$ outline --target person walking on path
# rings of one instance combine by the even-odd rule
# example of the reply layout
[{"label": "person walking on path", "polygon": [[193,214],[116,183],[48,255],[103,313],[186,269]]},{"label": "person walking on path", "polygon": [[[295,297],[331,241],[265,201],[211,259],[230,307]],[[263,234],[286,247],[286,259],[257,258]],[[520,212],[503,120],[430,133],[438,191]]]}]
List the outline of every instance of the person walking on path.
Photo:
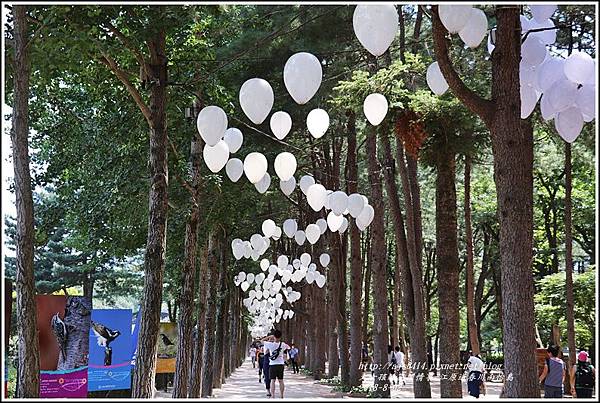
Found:
[{"label": "person walking on path", "polygon": [[256,368],[256,354],[257,350],[254,344],[253,344],[249,351],[249,354],[251,358],[252,362],[253,368]]},{"label": "person walking on path", "polygon": [[263,352],[261,358],[262,365],[264,377],[264,381],[265,387],[267,391],[267,397],[272,397],[271,390],[270,365],[269,355],[264,352],[264,347],[260,347]]},{"label": "person walking on path", "polygon": [[405,357],[399,346],[396,346],[395,349],[394,353],[396,360],[396,364],[395,373],[397,380],[397,384],[399,384],[400,380],[401,379],[402,379],[402,383],[404,386],[406,385],[404,377],[404,361]]},{"label": "person walking on path", "polygon": [[583,398],[592,398],[595,381],[595,368],[588,361],[588,353],[585,351],[581,351],[577,357],[577,363],[572,368],[570,376],[571,392],[572,397]]},{"label": "person walking on path", "polygon": [[479,398],[481,391],[482,387],[485,388],[484,379],[485,365],[478,355],[476,355],[471,352],[471,355],[468,360],[467,363],[468,374],[467,383],[468,394],[476,398]]},{"label": "person walking on path", "polygon": [[258,363],[259,367],[258,376],[259,374],[259,382],[262,382],[262,375],[265,374],[264,369],[264,353],[263,346],[261,345],[260,344],[256,350],[256,359]]},{"label": "person walking on path", "polygon": [[540,383],[544,381],[544,398],[563,398],[563,389],[565,374],[565,363],[558,357],[559,353],[559,347],[552,345],[547,348],[548,359],[547,357],[542,373],[539,378]]},{"label": "person walking on path", "polygon": [[299,351],[297,347],[296,348],[294,343],[292,343],[288,354],[290,361],[292,367],[293,373],[299,373],[299,369],[298,358]]},{"label": "person walking on path", "polygon": [[284,380],[284,372],[285,360],[284,355],[290,348],[290,346],[281,340],[282,334],[280,330],[276,329],[271,336],[267,336],[260,341],[264,341],[265,354],[269,356],[269,375],[271,382],[270,391],[271,395],[275,395],[275,384],[277,379],[279,381],[280,393],[280,397],[283,398],[285,389]]}]

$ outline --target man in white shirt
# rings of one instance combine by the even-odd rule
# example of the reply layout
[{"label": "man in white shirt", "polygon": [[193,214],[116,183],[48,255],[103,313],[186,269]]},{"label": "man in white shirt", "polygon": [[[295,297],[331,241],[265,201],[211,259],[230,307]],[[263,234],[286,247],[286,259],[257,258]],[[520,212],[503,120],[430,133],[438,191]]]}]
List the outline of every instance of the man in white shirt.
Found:
[{"label": "man in white shirt", "polygon": [[275,395],[275,383],[276,379],[279,380],[280,390],[280,397],[283,398],[285,386],[283,381],[285,360],[284,355],[291,347],[280,339],[282,335],[281,331],[276,329],[271,333],[273,334],[260,340],[265,341],[263,346],[265,353],[269,355],[269,373],[271,381],[270,388],[271,397]]},{"label": "man in white shirt", "polygon": [[249,354],[251,358],[252,362],[253,368],[256,368],[256,349],[253,344],[249,351]]},{"label": "man in white shirt", "polygon": [[396,363],[395,374],[396,374],[398,385],[401,377],[403,385],[406,385],[404,377],[404,362],[405,356],[403,352],[401,351],[399,346],[396,346],[393,354],[395,355]]},{"label": "man in white shirt", "polygon": [[480,393],[481,389],[483,389],[485,395],[485,365],[483,361],[476,355],[471,352],[471,355],[468,360],[467,365],[468,372],[467,385],[469,395],[478,398]]}]

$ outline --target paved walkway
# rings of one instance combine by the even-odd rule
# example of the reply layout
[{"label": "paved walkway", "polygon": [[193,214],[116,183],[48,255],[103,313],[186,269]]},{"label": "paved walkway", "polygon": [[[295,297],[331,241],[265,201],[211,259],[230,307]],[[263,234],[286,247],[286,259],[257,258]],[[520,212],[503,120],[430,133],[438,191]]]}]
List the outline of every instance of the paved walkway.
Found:
[{"label": "paved walkway", "polygon": [[[213,391],[213,398],[218,399],[233,399],[237,400],[254,399],[266,399],[266,390],[264,382],[258,383],[258,368],[254,369],[249,358],[239,368],[238,367],[220,388]],[[285,383],[285,393],[283,397],[296,400],[301,399],[322,399],[340,397],[342,396],[335,392],[332,387],[320,384],[312,379],[302,374],[294,374],[287,366],[284,377]],[[277,382],[275,396],[279,398],[279,385]]]}]

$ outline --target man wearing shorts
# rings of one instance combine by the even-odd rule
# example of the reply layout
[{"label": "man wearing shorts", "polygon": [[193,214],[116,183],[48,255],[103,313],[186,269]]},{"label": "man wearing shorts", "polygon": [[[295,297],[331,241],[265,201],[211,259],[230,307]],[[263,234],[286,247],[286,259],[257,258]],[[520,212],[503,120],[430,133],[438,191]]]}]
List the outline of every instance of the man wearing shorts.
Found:
[{"label": "man wearing shorts", "polygon": [[265,353],[269,358],[269,373],[271,381],[270,392],[272,396],[275,394],[275,384],[276,380],[279,380],[280,392],[280,397],[283,398],[285,386],[283,381],[285,360],[284,356],[291,347],[280,339],[282,335],[281,331],[276,329],[271,333],[273,334],[262,339],[264,341],[264,345],[263,345]]}]

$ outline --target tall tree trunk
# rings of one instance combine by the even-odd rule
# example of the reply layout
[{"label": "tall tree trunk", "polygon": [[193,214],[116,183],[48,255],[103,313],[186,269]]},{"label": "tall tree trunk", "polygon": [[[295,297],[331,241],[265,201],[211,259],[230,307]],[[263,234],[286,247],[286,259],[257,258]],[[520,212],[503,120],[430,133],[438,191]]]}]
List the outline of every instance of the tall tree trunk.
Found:
[{"label": "tall tree trunk", "polygon": [[441,143],[437,151],[436,166],[437,175],[436,180],[436,255],[440,327],[444,330],[440,335],[440,363],[441,369],[440,394],[442,398],[457,398],[462,397],[461,370],[452,365],[460,362],[460,329],[459,300],[459,268],[458,253],[455,176],[455,156],[446,141]]},{"label": "tall tree trunk", "polygon": [[[349,224],[350,240],[350,359],[349,386],[356,386],[360,385],[362,376],[360,369],[362,353],[362,311],[361,307],[362,291],[362,270],[360,236],[360,232],[356,225]],[[357,183],[358,178],[357,169],[357,152],[355,120],[355,113],[349,110],[346,114],[348,119],[347,123],[348,141],[347,159],[346,163],[347,169],[347,191],[348,195],[356,193],[358,188]]]},{"label": "tall tree trunk", "polygon": [[178,340],[175,375],[172,398],[183,398],[188,396],[188,382],[191,371],[193,347],[192,333],[193,327],[194,294],[196,271],[196,264],[198,229],[200,210],[199,200],[201,151],[201,142],[194,138],[191,143],[190,153],[192,166],[192,186],[194,191],[191,202],[191,210],[186,225],[184,257],[184,263],[182,271],[178,328]]},{"label": "tall tree trunk", "polygon": [[364,280],[364,303],[363,307],[362,332],[362,340],[364,345],[368,345],[368,333],[369,315],[371,303],[370,304],[371,288],[371,280],[372,272],[371,268],[372,256],[371,257],[372,251],[371,237],[368,235],[365,239],[365,245],[366,253],[365,251],[366,258],[362,260],[365,267]]},{"label": "tall tree trunk", "polygon": [[334,238],[339,235],[336,233],[331,233],[329,237],[331,246],[330,251],[332,252],[333,258],[327,268],[327,311],[329,333],[328,342],[328,377],[332,378],[338,375],[339,371],[338,341],[337,322],[339,309],[337,305],[338,301],[337,291],[339,287],[338,281],[339,263],[336,257],[339,253],[338,244]]},{"label": "tall tree trunk", "polygon": [[28,120],[29,109],[28,104],[29,94],[30,62],[27,47],[28,41],[26,7],[17,4],[13,7],[14,23],[14,64],[13,68],[14,94],[13,116],[11,136],[13,155],[15,198],[17,215],[16,238],[16,310],[20,316],[17,322],[18,346],[18,378],[16,388],[16,398],[39,398],[39,373],[40,369],[38,336],[37,332],[34,269],[34,215],[31,178],[29,165],[28,138],[29,131]]},{"label": "tall tree trunk", "polygon": [[345,232],[341,237],[340,244],[341,242],[340,253],[338,254],[339,268],[339,281],[340,281],[338,289],[338,313],[338,347],[340,358],[340,377],[342,385],[348,385],[350,377],[350,366],[349,347],[347,315],[348,315],[346,307],[347,269],[346,261],[347,251],[347,237]]},{"label": "tall tree trunk", "polygon": [[397,137],[397,154],[398,168],[400,175],[404,197],[407,222],[406,234],[408,258],[411,276],[413,297],[414,301],[414,329],[411,335],[411,355],[414,372],[413,378],[414,382],[413,387],[415,398],[427,398],[431,397],[431,391],[428,373],[428,361],[426,345],[425,310],[424,306],[422,272],[419,260],[420,255],[417,251],[417,228],[413,198],[407,165],[405,161],[404,152],[404,148],[401,140]]},{"label": "tall tree trunk", "polygon": [[479,354],[480,350],[478,336],[478,327],[475,318],[474,295],[474,267],[473,244],[473,239],[471,219],[470,185],[471,179],[471,156],[465,155],[464,180],[464,215],[466,246],[466,305],[467,313],[468,333],[471,349],[474,354]]},{"label": "tall tree trunk", "polygon": [[374,217],[371,224],[372,248],[370,263],[372,274],[372,288],[374,305],[373,316],[373,341],[374,345],[373,358],[375,382],[375,389],[372,394],[377,397],[390,397],[389,381],[385,375],[388,370],[388,345],[389,345],[387,308],[388,304],[387,289],[386,251],[383,194],[381,180],[381,169],[377,157],[377,137],[376,128],[372,127],[367,134],[367,141],[368,174],[371,190],[371,201],[374,211]]},{"label": "tall tree trunk", "polygon": [[200,272],[199,274],[198,285],[197,320],[194,333],[195,337],[193,338],[194,342],[192,367],[190,375],[188,397],[192,398],[196,398],[200,397],[202,378],[202,373],[203,353],[205,321],[206,299],[210,269],[208,260],[209,246],[206,242],[201,251]]},{"label": "tall tree trunk", "polygon": [[[203,365],[202,374],[201,397],[203,398],[212,396],[213,364],[215,345],[215,333],[216,325],[215,321],[216,311],[216,299],[217,295],[214,293],[207,293],[206,309],[205,310],[205,324],[202,360]],[[219,257],[217,256],[221,243],[221,234],[217,234],[213,231],[209,236],[209,244],[208,269],[207,285],[211,285],[217,283],[218,279],[218,275],[217,271],[221,271],[219,265]]]},{"label": "tall tree trunk", "polygon": [[151,185],[149,193],[149,210],[147,242],[144,260],[145,279],[142,300],[140,328],[137,350],[136,363],[133,373],[132,398],[151,398],[153,394],[154,375],[155,375],[162,293],[163,276],[165,263],[168,202],[167,125],[166,115],[167,93],[167,65],[165,31],[161,29],[155,34],[156,36],[147,42],[150,53],[150,63],[151,71],[156,82],[152,86],[150,98],[151,123],[150,132],[150,163]]},{"label": "tall tree trunk", "polygon": [[[573,273],[572,238],[572,173],[571,144],[565,141],[565,193],[564,212],[565,234],[565,259],[566,285],[566,301],[567,333],[569,352],[569,363],[568,374],[571,374],[571,369],[576,362],[576,348],[575,331],[574,308]],[[569,387],[567,393],[571,392]]]},{"label": "tall tree trunk", "polygon": [[447,32],[441,23],[435,5],[433,11],[433,30],[435,53],[442,73],[453,92],[467,107],[480,116],[490,131],[494,161],[494,177],[497,193],[498,218],[500,226],[500,257],[502,297],[502,308],[504,320],[504,365],[506,380],[504,391],[506,397],[535,398],[540,396],[535,355],[534,283],[532,271],[533,247],[533,132],[531,122],[520,118],[520,97],[519,70],[521,43],[519,7],[497,7],[496,45],[492,55],[492,83],[491,100],[485,100],[467,88],[456,72],[449,58]]},{"label": "tall tree trunk", "polygon": [[226,286],[227,260],[226,262],[226,248],[221,248],[219,251],[220,255],[218,271],[219,269],[218,280],[219,287],[217,301],[218,301],[215,320],[216,326],[213,360],[213,380],[212,382],[213,388],[217,388],[221,387],[223,367],[223,346],[225,341],[223,336],[226,316],[226,295],[227,291]]}]

